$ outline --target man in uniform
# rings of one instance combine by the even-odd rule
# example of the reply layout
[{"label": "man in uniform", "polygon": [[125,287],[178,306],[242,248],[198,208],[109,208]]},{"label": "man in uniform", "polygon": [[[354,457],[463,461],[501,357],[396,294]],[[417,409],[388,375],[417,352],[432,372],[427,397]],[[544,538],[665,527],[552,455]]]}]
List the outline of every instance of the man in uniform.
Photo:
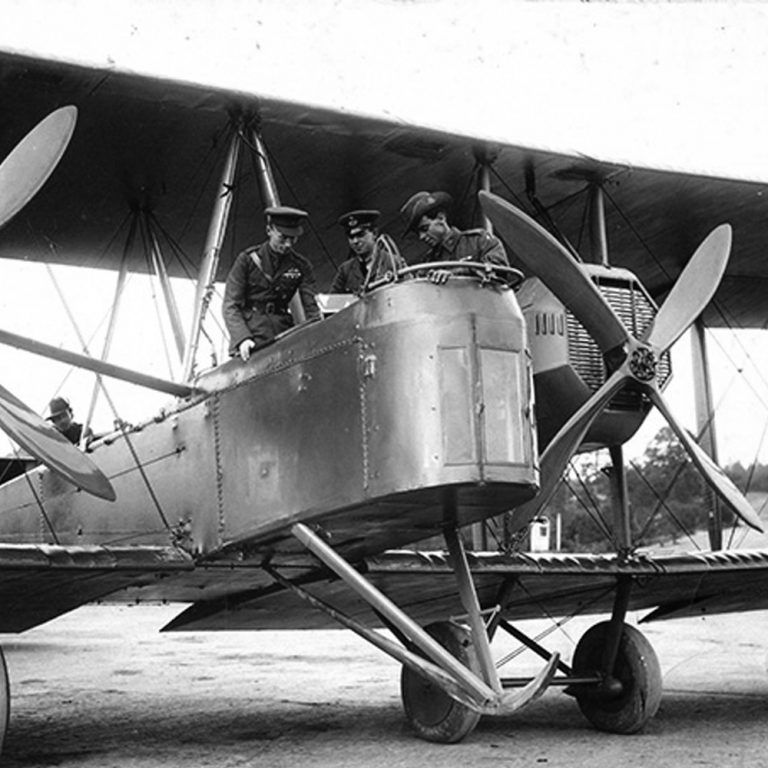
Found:
[{"label": "man in uniform", "polygon": [[[452,203],[450,195],[442,191],[432,192],[422,191],[415,194],[406,201],[400,210],[407,222],[406,233],[415,231],[420,239],[431,247],[426,262],[453,261],[474,261],[509,266],[507,255],[500,240],[482,228],[462,231],[450,225],[448,218],[448,211]],[[427,275],[431,281],[439,284],[445,283],[450,275],[456,271],[442,269],[434,269]]]},{"label": "man in uniform", "polygon": [[366,285],[382,278],[388,273],[406,267],[405,261],[396,253],[389,255],[379,241],[378,219],[381,213],[377,210],[355,210],[341,216],[337,221],[345,230],[352,255],[339,266],[330,288],[330,293],[360,293]]},{"label": "man in uniform", "polygon": [[305,211],[284,206],[266,208],[266,241],[257,246],[250,247],[238,255],[227,277],[222,310],[230,339],[230,354],[240,356],[243,361],[248,360],[253,350],[270,342],[279,334],[293,326],[295,321],[288,310],[291,299],[297,291],[307,320],[320,319],[320,311],[316,301],[315,279],[310,262],[294,250],[293,246],[303,232],[303,222],[308,215]]},{"label": "man in uniform", "polygon": [[[67,399],[60,397],[54,397],[49,404],[49,414],[46,419],[51,421],[53,425],[67,440],[76,445],[80,444],[83,433],[83,425],[73,421],[73,412]],[[92,431],[88,428],[85,434],[85,446],[93,437]]]}]

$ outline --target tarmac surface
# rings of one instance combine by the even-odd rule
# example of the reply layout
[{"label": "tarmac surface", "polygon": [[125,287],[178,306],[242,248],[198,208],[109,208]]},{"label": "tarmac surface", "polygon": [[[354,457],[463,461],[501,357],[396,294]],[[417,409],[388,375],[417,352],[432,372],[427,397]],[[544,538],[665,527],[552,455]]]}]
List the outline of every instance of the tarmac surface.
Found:
[{"label": "tarmac surface", "polygon": [[[527,766],[568,767],[768,766],[764,729],[768,716],[768,612],[673,621],[641,627],[659,654],[666,687],[659,712],[642,734],[621,737],[592,730],[573,700],[554,688],[520,713],[483,720],[461,745],[437,745],[415,739],[401,711],[398,665],[348,631],[181,633],[160,634],[157,630],[180,610],[173,606],[88,606],[20,636],[2,636],[13,689],[11,721],[0,766],[17,767],[117,768],[285,766],[442,766]],[[573,644],[595,618],[575,620],[546,638],[570,660]],[[542,663],[527,653],[503,669],[506,676],[526,673]],[[533,634],[550,626],[547,621],[521,624]]]}]

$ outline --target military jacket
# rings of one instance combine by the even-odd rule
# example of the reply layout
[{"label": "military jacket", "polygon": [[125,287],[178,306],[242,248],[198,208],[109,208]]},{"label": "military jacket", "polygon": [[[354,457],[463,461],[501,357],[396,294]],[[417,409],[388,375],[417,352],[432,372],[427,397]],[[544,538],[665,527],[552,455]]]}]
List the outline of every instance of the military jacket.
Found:
[{"label": "military jacket", "polygon": [[[358,293],[362,291],[368,269],[363,260],[354,255],[339,266],[330,288],[330,293]],[[384,277],[391,267],[388,261],[380,260],[375,274],[371,278],[371,283]],[[401,269],[407,266],[405,261],[400,257],[397,261],[397,269]]]},{"label": "military jacket", "polygon": [[486,262],[506,266],[510,265],[504,247],[500,240],[483,229],[477,229],[461,231],[451,226],[449,234],[442,243],[430,251],[427,258],[428,262],[439,261],[469,261]]},{"label": "military jacket", "polygon": [[288,311],[290,301],[298,290],[299,295],[307,320],[319,319],[320,313],[316,300],[315,278],[311,264],[305,257],[292,250],[282,255],[274,254],[267,241],[260,245],[246,249],[238,255],[230,271],[226,281],[222,312],[230,338],[230,353],[234,355],[242,341],[251,337],[258,345],[266,344],[276,336],[294,325],[294,321]]}]

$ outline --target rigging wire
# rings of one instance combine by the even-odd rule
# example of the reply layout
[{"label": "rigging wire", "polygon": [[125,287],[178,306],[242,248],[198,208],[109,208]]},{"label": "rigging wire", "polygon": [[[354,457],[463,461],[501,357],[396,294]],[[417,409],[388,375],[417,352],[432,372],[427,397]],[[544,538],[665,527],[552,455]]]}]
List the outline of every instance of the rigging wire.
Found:
[{"label": "rigging wire", "polygon": [[[742,350],[748,359],[752,364],[754,371],[761,382],[768,388],[768,380],[754,361],[747,348],[743,346],[743,342],[738,337],[735,333],[734,328],[729,328],[733,333],[733,338],[742,348]],[[711,339],[712,338],[722,354],[733,367],[737,374],[743,374],[743,366],[739,366],[720,341],[716,336],[710,334]],[[763,407],[768,411],[768,402],[763,396],[748,379],[744,378],[744,381]]]},{"label": "rigging wire", "polygon": [[561,244],[576,260],[582,261],[578,251],[559,229],[549,213],[554,207],[563,203],[574,201],[584,190],[581,190],[565,197],[551,206],[544,206],[532,192],[528,196],[534,206],[534,211],[529,213],[529,207],[524,204],[514,190],[503,178],[492,164],[488,170],[500,184],[504,187],[514,200],[518,208],[530,215],[541,223]]},{"label": "rigging wire", "polygon": [[[25,465],[23,473],[28,488],[34,499],[38,507],[42,517],[53,539],[54,544],[60,545],[60,541],[56,532],[46,512],[43,502],[35,488],[31,477]],[[13,449],[14,455],[17,460],[22,461],[18,448],[14,444]],[[3,480],[0,477],[0,482]]]},{"label": "rigging wire", "polygon": [[500,174],[494,165],[490,165],[489,170],[494,177],[510,195],[514,200],[517,206],[522,210],[526,211],[526,206],[514,190]]},{"label": "rigging wire", "polygon": [[[537,608],[545,618],[550,620],[550,625],[533,638],[534,642],[539,643],[553,633],[558,630],[575,646],[576,641],[563,627],[573,619],[584,613],[592,606],[615,589],[613,585],[606,587],[597,594],[590,600],[585,602],[579,606],[578,610],[557,620],[554,615],[546,609],[545,605],[530,592],[521,579],[516,583],[531,600],[531,604]],[[528,649],[528,645],[522,644],[520,646],[496,662],[496,667],[500,668],[519,656]]]},{"label": "rigging wire", "polygon": [[[162,234],[165,242],[170,248],[173,255],[177,260],[188,279],[194,280],[191,270],[193,266],[192,261],[180,245],[167,230],[161,224],[158,219],[149,213],[156,230]],[[208,340],[214,360],[213,366],[217,364],[215,360],[224,355],[227,351],[216,343],[204,325],[201,329],[202,335]],[[226,335],[222,321],[214,313],[208,312],[205,319],[205,323],[213,323],[221,340],[225,339]],[[212,287],[212,293],[219,302],[223,301],[223,294],[219,287],[214,283]]]},{"label": "rigging wire", "polygon": [[[100,384],[103,393],[113,414],[116,424],[124,439],[138,471],[141,476],[151,500],[166,530],[170,530],[170,525],[152,486],[130,438],[128,434],[127,425],[119,416],[113,401],[99,374],[95,374]],[[87,344],[71,311],[64,295],[60,292],[61,299],[85,354],[90,354]],[[52,278],[56,284],[55,277],[47,264]]]},{"label": "rigging wire", "polygon": [[[750,466],[744,492],[745,495],[751,488],[758,462],[758,455],[764,443],[766,435],[768,432],[768,419],[763,423],[763,427],[754,458]],[[749,529],[744,527],[739,529],[742,532],[736,547],[740,547],[749,534]],[[757,512],[759,518],[768,506],[768,497],[766,496]],[[732,544],[736,535],[736,520],[734,520],[734,524],[731,529],[731,533],[729,539],[729,548]]]},{"label": "rigging wire", "polygon": [[685,536],[689,539],[696,549],[701,549],[695,540],[692,534],[677,517],[667,503],[667,499],[674,485],[685,468],[689,466],[688,462],[680,463],[677,467],[664,493],[660,494],[647,478],[639,465],[633,461],[629,461],[629,465],[633,468],[640,479],[657,499],[657,505],[651,514],[647,519],[645,524],[638,537],[641,542],[650,527],[650,526],[660,510],[664,509]]},{"label": "rigging wire", "polygon": [[603,191],[604,195],[611,203],[617,212],[641,245],[667,279],[671,281],[672,277],[666,268],[635,227],[631,221],[604,186]]},{"label": "rigging wire", "polygon": [[569,468],[576,478],[584,493],[592,505],[591,509],[584,501],[575,490],[566,476],[562,480],[569,489],[577,501],[587,513],[604,537],[613,547],[617,544],[611,535],[610,527],[603,518],[596,500],[589,489],[586,485],[580,472],[575,465],[572,457],[569,463]]},{"label": "rigging wire", "polygon": [[201,205],[203,195],[209,191],[212,176],[221,163],[222,158],[226,155],[229,139],[236,128],[235,120],[230,116],[226,123],[213,135],[210,148],[194,169],[189,181],[186,186],[192,187],[198,175],[202,175],[203,170],[207,163],[207,169],[202,182],[198,187],[199,192],[194,201],[186,221],[182,227],[178,237],[179,241],[184,238],[196,217],[196,213]]},{"label": "rigging wire", "polygon": [[[471,172],[468,176],[464,189],[458,201],[458,207],[461,208],[469,197],[475,181],[475,175],[481,166],[481,165],[476,158],[474,166]],[[476,213],[478,204],[476,195],[475,198],[472,213],[472,221],[474,221],[474,217]]]},{"label": "rigging wire", "polygon": [[148,270],[150,289],[150,296],[157,319],[158,328],[162,347],[168,371],[168,375],[170,379],[174,379],[174,373],[173,368],[167,335],[156,289],[156,279],[157,277],[151,257],[151,247],[145,227],[141,226],[141,214],[137,213],[139,220],[139,230],[144,258]]},{"label": "rigging wire", "polygon": [[[77,325],[68,303],[57,279],[54,274],[49,262],[45,262],[46,269],[62,304],[69,320],[75,329],[80,344],[85,354],[90,355],[89,346],[93,343],[106,319],[108,311],[96,326],[86,341],[77,329]],[[69,367],[67,371],[61,380],[55,390],[55,394],[59,394],[64,388],[71,375],[74,373],[75,367]],[[96,374],[98,386],[104,388],[103,382],[98,374]]]},{"label": "rigging wire", "polygon": [[[152,214],[150,214],[155,228],[162,234],[177,260],[184,271],[187,278],[194,279],[191,269],[193,262],[180,245]],[[210,317],[220,332],[224,334],[224,328],[223,323],[214,316]],[[220,289],[214,283],[213,290],[214,294],[219,300],[223,300],[223,295]]]}]

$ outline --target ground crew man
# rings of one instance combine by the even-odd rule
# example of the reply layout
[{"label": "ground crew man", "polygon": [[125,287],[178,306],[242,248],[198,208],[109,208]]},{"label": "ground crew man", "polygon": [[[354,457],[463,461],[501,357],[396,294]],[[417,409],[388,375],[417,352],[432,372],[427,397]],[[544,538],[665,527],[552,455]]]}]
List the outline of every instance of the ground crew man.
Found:
[{"label": "ground crew man", "polygon": [[[69,402],[66,398],[60,397],[54,397],[49,404],[49,412],[47,420],[52,422],[53,426],[68,440],[73,444],[77,445],[80,444],[83,433],[83,425],[73,420],[73,412]],[[89,427],[86,431],[84,448],[93,437],[92,432]]]}]

